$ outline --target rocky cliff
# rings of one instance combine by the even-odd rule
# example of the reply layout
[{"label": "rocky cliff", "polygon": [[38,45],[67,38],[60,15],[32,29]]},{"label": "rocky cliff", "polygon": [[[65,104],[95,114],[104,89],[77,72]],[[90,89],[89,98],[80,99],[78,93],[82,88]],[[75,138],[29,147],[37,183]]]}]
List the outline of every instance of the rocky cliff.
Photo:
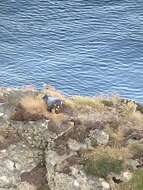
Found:
[{"label": "rocky cliff", "polygon": [[[118,96],[106,97],[82,97],[78,96],[72,97],[66,97],[51,87],[47,87],[41,91],[34,89],[9,89],[1,88],[0,91],[0,190],[111,190],[139,190],[143,189],[143,115],[137,104],[131,101],[122,101]],[[46,105],[42,98],[45,94],[51,97],[56,97],[64,103],[64,107],[57,114],[54,109],[49,112],[47,103]]]}]

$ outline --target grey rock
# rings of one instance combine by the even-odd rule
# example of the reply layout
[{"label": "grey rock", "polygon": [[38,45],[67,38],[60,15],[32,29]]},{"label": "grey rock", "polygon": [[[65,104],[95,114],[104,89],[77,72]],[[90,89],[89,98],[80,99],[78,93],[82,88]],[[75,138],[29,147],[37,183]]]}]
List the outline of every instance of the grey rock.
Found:
[{"label": "grey rock", "polygon": [[109,135],[103,131],[101,131],[97,133],[97,144],[102,145],[107,145],[107,144],[109,140]]},{"label": "grey rock", "polygon": [[122,173],[123,179],[124,182],[128,182],[132,177],[133,174],[129,171],[126,171]]},{"label": "grey rock", "polygon": [[54,176],[54,180],[53,178],[54,182],[53,180],[54,183],[51,184],[50,187],[51,190],[66,190],[64,189],[68,190],[71,190],[76,189],[74,190],[78,189],[77,190],[80,188],[75,184],[75,182],[74,178],[71,177],[65,174],[59,173],[55,173]]},{"label": "grey rock", "polygon": [[26,182],[22,182],[17,185],[17,190],[36,190],[36,187]]},{"label": "grey rock", "polygon": [[87,177],[85,173],[82,170],[82,166],[77,165],[71,166],[70,167],[70,175],[67,173],[58,172],[57,168],[68,158],[72,155],[65,155],[59,156],[56,152],[52,151],[47,151],[46,156],[47,177],[47,179],[50,190],[74,190],[101,190],[103,189],[98,179],[94,177]]},{"label": "grey rock", "polygon": [[86,144],[80,143],[73,139],[69,139],[68,142],[68,146],[70,150],[74,151],[78,151],[83,149],[87,149],[88,148]]},{"label": "grey rock", "polygon": [[101,130],[95,129],[97,130],[94,130],[90,131],[90,139],[95,140],[98,146],[99,145],[107,145],[109,140],[109,135],[105,132]]},{"label": "grey rock", "polygon": [[20,174],[24,171],[29,171],[34,167],[36,166],[39,161],[38,160],[36,156],[37,152],[33,150],[21,143],[19,143],[15,145],[10,145],[6,151],[1,151],[0,158],[0,188],[11,188],[19,183],[21,179],[20,178]]},{"label": "grey rock", "polygon": [[102,178],[100,178],[99,181],[100,181],[103,188],[103,190],[110,190],[110,186],[108,182],[107,182]]}]

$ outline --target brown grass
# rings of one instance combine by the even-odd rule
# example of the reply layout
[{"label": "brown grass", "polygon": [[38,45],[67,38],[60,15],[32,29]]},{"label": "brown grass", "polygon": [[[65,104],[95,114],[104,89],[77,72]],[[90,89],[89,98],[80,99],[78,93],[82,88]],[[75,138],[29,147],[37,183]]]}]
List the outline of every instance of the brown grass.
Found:
[{"label": "brown grass", "polygon": [[114,147],[119,148],[123,146],[124,140],[125,140],[123,131],[120,129],[116,129],[116,131],[115,131],[110,127],[106,128],[107,135],[108,133],[109,135],[109,143],[108,144],[112,147]]},{"label": "brown grass", "polygon": [[47,106],[43,100],[37,97],[27,96],[23,98],[22,98],[20,102],[20,105],[28,112],[32,114],[41,114],[45,115],[47,112]]},{"label": "brown grass", "polygon": [[34,120],[34,121],[45,118],[49,118],[48,117],[47,105],[46,105],[43,100],[38,97],[28,96],[25,97],[21,99],[21,100],[16,107],[16,111],[13,115],[12,113],[11,119],[13,120],[20,121],[27,121]]},{"label": "brown grass", "polygon": [[95,108],[99,106],[102,106],[103,108],[103,105],[100,97],[95,97],[97,98],[93,97],[86,97],[78,96],[74,96],[73,99],[74,103],[78,106],[87,106]]},{"label": "brown grass", "polygon": [[86,159],[102,159],[104,157],[110,157],[114,159],[125,160],[130,156],[129,152],[127,148],[116,148],[111,147],[107,146],[109,147],[98,147],[96,148],[92,151],[87,152],[83,153],[83,157]]}]

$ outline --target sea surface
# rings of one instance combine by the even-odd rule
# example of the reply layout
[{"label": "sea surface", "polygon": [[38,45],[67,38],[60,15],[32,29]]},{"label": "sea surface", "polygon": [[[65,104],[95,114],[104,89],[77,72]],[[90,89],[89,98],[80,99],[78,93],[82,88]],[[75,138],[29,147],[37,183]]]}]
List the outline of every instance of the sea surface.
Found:
[{"label": "sea surface", "polygon": [[27,85],[34,85],[38,88],[42,88],[44,84],[50,84],[70,95],[80,95],[93,96],[103,94],[105,95],[115,93],[120,94],[121,96],[143,102],[143,0],[0,0],[0,86],[11,87],[19,87]]}]

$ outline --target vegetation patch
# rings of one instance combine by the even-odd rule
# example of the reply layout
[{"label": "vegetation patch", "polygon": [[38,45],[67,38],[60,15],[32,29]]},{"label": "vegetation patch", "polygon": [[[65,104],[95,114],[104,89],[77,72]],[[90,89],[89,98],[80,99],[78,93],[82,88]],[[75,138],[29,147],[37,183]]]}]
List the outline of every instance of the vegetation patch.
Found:
[{"label": "vegetation patch", "polygon": [[143,190],[143,170],[139,170],[135,172],[133,176],[130,180],[129,182],[120,184],[120,185],[115,188],[114,190]]},{"label": "vegetation patch", "polygon": [[85,158],[85,163],[84,167],[85,171],[88,175],[92,175],[101,177],[105,178],[111,173],[120,174],[120,172],[124,169],[124,165],[125,157],[127,157],[127,153],[124,152],[127,150],[124,150],[113,148],[108,147],[107,149],[101,148],[96,148],[95,150],[88,153],[84,153],[83,157]]},{"label": "vegetation patch", "polygon": [[134,144],[130,144],[128,147],[134,159],[139,158],[143,158],[143,144],[141,143],[132,143]]},{"label": "vegetation patch", "polygon": [[73,97],[74,108],[75,107],[76,109],[80,109],[81,108],[82,110],[86,110],[84,109],[88,110],[89,108],[94,109],[97,111],[103,111],[104,109],[104,105],[101,101],[101,98],[95,97],[97,98],[93,97],[88,97],[77,96]]},{"label": "vegetation patch", "polygon": [[31,96],[27,96],[23,98],[22,98],[20,102],[17,105],[15,109],[15,112],[11,115],[11,119],[17,121],[32,121],[30,120],[34,121],[48,117],[47,116],[47,107],[43,100],[37,97]]},{"label": "vegetation patch", "polygon": [[[68,144],[68,139],[72,139],[84,147],[76,151],[78,158],[72,158],[66,161],[65,165],[63,164],[62,172],[69,172],[69,166],[83,164],[86,174],[108,179],[109,174],[119,174],[130,169],[133,173],[136,168],[140,171],[135,172],[132,179],[126,183],[119,183],[116,190],[137,190],[143,190],[143,171],[139,170],[143,165],[143,146],[142,142],[143,136],[143,115],[141,112],[139,105],[132,101],[123,100],[117,97],[81,97],[83,96],[66,97],[52,87],[47,87],[46,89],[35,94],[17,94],[17,97],[14,93],[8,96],[6,100],[11,107],[13,112],[10,119],[17,121],[34,121],[48,119],[48,122],[42,121],[46,128],[45,132],[52,133],[55,138],[51,148],[60,156],[71,153]],[[44,190],[48,188],[47,181],[42,181],[46,177],[45,168],[39,166],[29,172],[22,174],[21,178],[34,184],[40,180],[39,184],[37,186],[39,190]],[[5,134],[0,131],[0,149],[6,148],[10,145],[19,142],[19,138],[16,133],[11,133]],[[43,95],[47,95],[51,98],[57,98],[63,101],[65,105],[60,113],[49,111],[50,103],[43,101]],[[97,142],[96,130],[107,134],[109,138],[104,146]],[[46,133],[45,134],[41,134],[39,142],[44,136],[44,143]],[[5,118],[1,117],[2,122]],[[39,175],[44,177],[40,178],[39,179]],[[4,101],[0,99],[0,103]],[[104,135],[100,137],[104,139]],[[6,111],[3,108],[2,112]],[[33,137],[32,142],[35,137]]]},{"label": "vegetation patch", "polygon": [[112,101],[113,100],[102,100],[101,102],[105,105],[103,106],[112,107],[114,105]]},{"label": "vegetation patch", "polygon": [[85,172],[89,175],[93,175],[105,178],[112,172],[113,173],[120,174],[120,173],[123,169],[123,161],[115,159],[107,158],[102,158],[99,160],[87,160],[85,166]]},{"label": "vegetation patch", "polygon": [[106,131],[109,135],[109,140],[108,145],[110,145],[112,147],[122,147],[124,143],[125,137],[124,139],[124,135],[122,131],[122,130],[117,129],[116,131],[113,129],[109,127],[109,128],[106,129]]}]

